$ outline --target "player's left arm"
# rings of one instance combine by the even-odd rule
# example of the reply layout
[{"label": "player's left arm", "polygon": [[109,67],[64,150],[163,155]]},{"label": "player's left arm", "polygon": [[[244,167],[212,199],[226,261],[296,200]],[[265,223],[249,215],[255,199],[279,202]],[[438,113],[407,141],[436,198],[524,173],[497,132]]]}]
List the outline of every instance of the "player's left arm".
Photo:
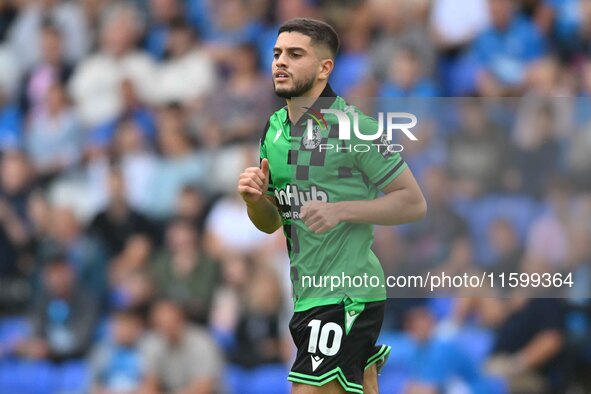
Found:
[{"label": "player's left arm", "polygon": [[[341,222],[383,225],[394,225],[408,223],[421,219],[426,215],[427,205],[420,188],[414,176],[402,158],[399,152],[392,151],[387,147],[393,143],[384,137],[378,139],[370,150],[361,152],[355,151],[351,153],[352,163],[375,187],[384,192],[384,196],[371,200],[345,201],[332,203],[312,202],[302,207],[300,216],[312,232],[320,233],[330,230]],[[378,129],[378,123],[372,118],[361,115],[360,126],[368,134]],[[351,137],[355,139],[352,143],[365,143],[355,137]]]},{"label": "player's left arm", "polygon": [[427,205],[425,199],[417,182],[410,169],[407,167],[392,181],[383,189],[385,195],[374,200],[335,202],[335,210],[340,212],[340,220],[355,223],[364,223],[380,225],[394,225],[412,222],[421,219],[426,215],[427,209]]},{"label": "player's left arm", "polygon": [[383,188],[384,196],[371,200],[349,201],[330,203],[313,202],[302,207],[301,217],[306,225],[315,233],[321,233],[329,230],[341,222],[363,223],[381,225],[394,225],[412,222],[423,218],[427,211],[427,204],[419,186],[410,169],[407,167],[393,180]]}]

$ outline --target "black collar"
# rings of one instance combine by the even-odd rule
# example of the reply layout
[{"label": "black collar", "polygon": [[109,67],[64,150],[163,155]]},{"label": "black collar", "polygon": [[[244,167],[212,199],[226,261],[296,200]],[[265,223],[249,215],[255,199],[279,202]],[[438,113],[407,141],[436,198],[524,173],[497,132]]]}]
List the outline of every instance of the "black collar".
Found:
[{"label": "black collar", "polygon": [[[326,109],[332,105],[337,96],[337,95],[333,90],[328,82],[318,98],[314,102],[311,106],[302,116],[306,115],[309,112],[320,112],[321,109]],[[288,108],[286,105],[286,108],[287,115],[284,122],[287,124],[290,122]],[[321,100],[321,98],[329,98],[333,98],[328,106],[324,105],[329,101],[327,100]]]}]

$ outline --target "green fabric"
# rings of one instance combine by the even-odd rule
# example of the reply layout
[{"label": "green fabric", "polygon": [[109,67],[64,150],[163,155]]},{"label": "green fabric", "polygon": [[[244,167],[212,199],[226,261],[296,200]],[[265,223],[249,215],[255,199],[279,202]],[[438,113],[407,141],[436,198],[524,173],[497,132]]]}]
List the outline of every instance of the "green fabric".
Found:
[{"label": "green fabric", "polygon": [[[340,303],[346,296],[357,302],[372,302],[386,299],[385,279],[381,264],[371,249],[373,242],[373,226],[368,224],[358,224],[342,222],[326,233],[315,235],[293,211],[298,212],[304,200],[325,199],[331,202],[375,199],[381,190],[407,168],[399,153],[385,153],[374,146],[367,152],[324,150],[322,154],[316,149],[305,148],[304,138],[308,141],[305,129],[306,113],[295,127],[290,124],[286,108],[281,108],[270,117],[268,126],[260,145],[260,158],[268,158],[271,177],[267,194],[275,196],[279,203],[284,233],[288,240],[295,308],[297,313],[317,306]],[[324,143],[340,145],[370,144],[373,142],[360,140],[351,130],[351,141],[338,140],[338,121],[336,116],[327,113],[324,117],[328,126],[314,124],[315,131]],[[365,134],[375,133],[379,125],[376,120],[364,114],[357,108],[349,105],[340,97],[332,98],[331,108],[345,111],[351,122],[357,117],[360,130]],[[349,277],[375,276],[374,286],[357,286],[345,283],[331,290],[331,285],[318,287],[322,276],[335,276],[340,278],[343,274]],[[316,283],[303,283],[303,275],[317,278]]]}]

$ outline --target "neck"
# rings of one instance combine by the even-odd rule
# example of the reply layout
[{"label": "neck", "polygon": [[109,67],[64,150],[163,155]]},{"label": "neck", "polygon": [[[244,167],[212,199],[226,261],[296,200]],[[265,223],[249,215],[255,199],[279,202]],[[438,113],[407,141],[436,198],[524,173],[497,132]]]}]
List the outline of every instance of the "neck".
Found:
[{"label": "neck", "polygon": [[295,124],[306,111],[305,107],[309,107],[319,98],[326,86],[327,82],[325,83],[317,84],[310,89],[310,90],[299,97],[294,102],[293,98],[286,99],[290,121]]}]

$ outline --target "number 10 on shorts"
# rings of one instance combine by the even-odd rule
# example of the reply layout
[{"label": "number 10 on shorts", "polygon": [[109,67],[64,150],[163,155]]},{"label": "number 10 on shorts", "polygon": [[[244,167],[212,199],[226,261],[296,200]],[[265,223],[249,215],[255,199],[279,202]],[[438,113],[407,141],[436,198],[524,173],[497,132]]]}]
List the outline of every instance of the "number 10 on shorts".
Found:
[{"label": "number 10 on shorts", "polygon": [[[333,322],[328,322],[323,325],[320,319],[314,319],[309,322],[308,327],[311,327],[311,331],[309,340],[308,351],[310,353],[316,353],[317,348],[324,356],[332,356],[338,353],[341,345],[342,335],[343,332],[341,327],[337,324]],[[328,344],[332,332],[333,333],[332,344]]]}]

